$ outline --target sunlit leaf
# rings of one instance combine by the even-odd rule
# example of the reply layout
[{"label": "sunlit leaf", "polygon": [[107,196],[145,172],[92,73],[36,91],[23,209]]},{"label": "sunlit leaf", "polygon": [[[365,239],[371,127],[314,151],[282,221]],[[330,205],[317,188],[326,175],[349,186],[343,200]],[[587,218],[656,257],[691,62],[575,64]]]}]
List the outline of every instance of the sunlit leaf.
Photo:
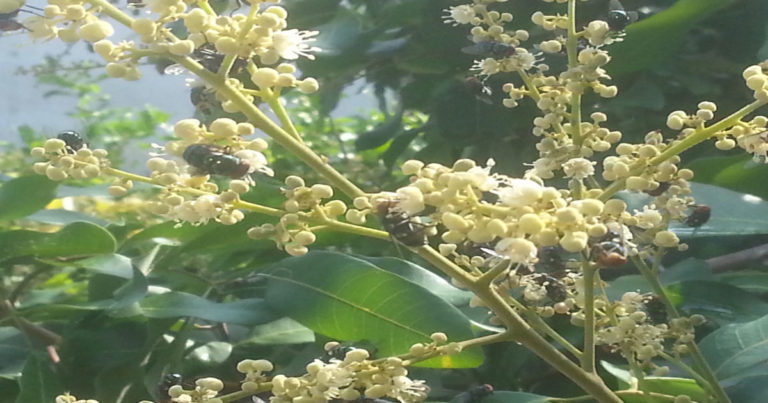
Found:
[{"label": "sunlit leaf", "polygon": [[261,325],[255,326],[251,331],[248,337],[240,341],[239,344],[250,344],[248,343],[267,345],[294,344],[307,343],[315,341],[315,335],[313,331],[293,320],[289,318],[282,318],[275,321]]},{"label": "sunlit leaf", "polygon": [[14,230],[0,233],[0,258],[7,258],[19,256],[52,257],[62,257],[101,254],[115,252],[116,244],[114,237],[104,229],[94,224],[82,222],[77,222],[66,226],[54,233],[48,233],[25,230]]},{"label": "sunlit leaf", "polygon": [[156,318],[168,318],[189,316],[216,322],[228,322],[248,325],[266,323],[278,318],[262,299],[256,298],[239,300],[225,303],[217,303],[195,295],[181,292],[170,292],[144,298],[139,304],[145,316]]},{"label": "sunlit leaf", "polygon": [[[382,356],[401,354],[416,342],[430,342],[429,334],[439,331],[446,333],[450,341],[459,341],[473,337],[469,320],[454,307],[422,287],[363,260],[339,253],[313,251],[306,255],[284,260],[263,275],[269,279],[266,298],[270,305],[318,333],[339,340],[367,340],[375,345]],[[470,349],[456,355],[435,358],[420,364],[439,367],[472,367],[481,364],[481,357],[478,351]]]},{"label": "sunlit leaf", "polygon": [[700,343],[700,349],[709,362],[716,376],[720,379],[726,379],[738,375],[754,366],[768,361],[768,316],[764,316],[753,321],[741,324],[730,324],[723,327],[706,336]]},{"label": "sunlit leaf", "polygon": [[25,217],[45,207],[49,202],[55,198],[58,183],[50,180],[46,177],[41,175],[34,175],[20,177],[0,184],[0,221],[10,220]]}]

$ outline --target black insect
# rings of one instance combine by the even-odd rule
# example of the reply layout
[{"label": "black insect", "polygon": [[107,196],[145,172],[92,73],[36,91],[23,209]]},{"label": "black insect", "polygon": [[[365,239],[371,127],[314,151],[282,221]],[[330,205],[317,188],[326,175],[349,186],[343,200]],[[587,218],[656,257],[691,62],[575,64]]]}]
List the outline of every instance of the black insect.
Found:
[{"label": "black insect", "polygon": [[182,375],[175,373],[171,373],[164,376],[162,380],[157,386],[156,392],[160,402],[163,403],[167,402],[170,403],[169,389],[173,386],[182,384]]},{"label": "black insect", "polygon": [[58,134],[57,138],[65,142],[66,148],[67,153],[73,154],[77,152],[76,151],[81,149],[86,146],[85,140],[83,138],[78,132],[73,131],[63,131]]},{"label": "black insect", "polygon": [[416,247],[422,246],[427,244],[427,237],[425,232],[427,225],[420,222],[414,217],[401,210],[395,201],[389,201],[381,202],[376,206],[380,221],[384,230],[388,232],[395,240],[407,246]]},{"label": "black insect", "polygon": [[647,194],[651,196],[659,196],[669,189],[671,185],[669,182],[660,182],[658,187],[654,189],[646,191],[644,192]]},{"label": "black insect", "polygon": [[[224,59],[224,55],[217,52],[214,45],[209,43],[205,43],[199,47],[190,56],[203,66],[203,67],[212,72],[218,72]],[[172,64],[164,68],[164,73],[168,75],[179,75],[188,71],[180,64]],[[231,73],[236,74],[242,71],[247,64],[247,60],[240,58],[236,58],[230,71]]]},{"label": "black insect", "polygon": [[210,115],[213,111],[215,98],[214,92],[210,91],[206,88],[202,86],[192,88],[190,92],[190,101],[195,108],[204,116]]},{"label": "black insect", "polygon": [[698,205],[693,205],[693,211],[688,217],[684,219],[683,223],[690,227],[699,227],[706,223],[709,219],[711,215],[711,209],[708,205],[700,204]]},{"label": "black insect", "polygon": [[638,17],[637,12],[631,11],[630,12],[626,11],[619,0],[609,0],[609,10],[606,17],[609,27],[614,31],[621,31],[625,29],[627,25],[637,21]]},{"label": "black insect", "polygon": [[325,353],[320,359],[324,362],[328,363],[331,359],[344,360],[348,352],[355,350],[354,346],[347,344],[340,344],[326,351]]},{"label": "black insect", "polygon": [[490,57],[499,58],[508,57],[515,54],[515,47],[511,45],[495,41],[481,41],[469,46],[464,47],[460,50],[464,53],[475,56]]},{"label": "black insect", "polygon": [[563,250],[562,248],[555,246],[548,246],[539,248],[537,253],[538,261],[536,265],[539,272],[546,272],[558,277],[562,277],[567,273],[567,269],[565,261],[562,256]]},{"label": "black insect", "polygon": [[220,175],[235,179],[240,178],[248,174],[250,169],[250,165],[236,156],[229,154],[228,149],[209,144],[194,144],[187,147],[183,153],[182,157],[186,162],[197,170],[200,175],[212,174],[215,175]]},{"label": "black insect", "polygon": [[627,260],[627,252],[623,241],[618,234],[610,230],[608,233],[592,245],[591,252],[596,262],[603,267],[617,267],[623,265]]},{"label": "black insect", "polygon": [[642,302],[649,321],[654,324],[666,323],[668,319],[666,307],[660,297],[651,293],[643,294]]},{"label": "black insect", "polygon": [[463,80],[465,86],[470,93],[475,96],[476,99],[487,104],[493,104],[493,99],[491,98],[492,90],[486,85],[485,85],[484,81],[475,76],[470,76]]},{"label": "black insect", "polygon": [[534,275],[533,280],[537,282],[540,285],[544,287],[547,293],[547,297],[554,302],[562,302],[568,297],[567,288],[561,280],[549,274],[538,273]]}]

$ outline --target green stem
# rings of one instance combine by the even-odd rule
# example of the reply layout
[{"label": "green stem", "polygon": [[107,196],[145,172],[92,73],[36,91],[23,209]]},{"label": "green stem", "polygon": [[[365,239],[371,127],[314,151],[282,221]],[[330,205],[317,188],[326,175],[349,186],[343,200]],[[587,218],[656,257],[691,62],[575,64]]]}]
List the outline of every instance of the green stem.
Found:
[{"label": "green stem", "polygon": [[[631,170],[629,176],[635,176],[641,173],[649,166],[653,166],[658,165],[694,146],[706,140],[716,133],[726,129],[736,124],[745,116],[753,112],[764,105],[768,102],[757,100],[740,109],[727,117],[708,127],[700,130],[698,128],[695,133],[678,142],[673,143],[658,155],[645,163],[639,164]],[[599,200],[606,201],[617,192],[624,189],[626,179],[619,179],[609,185],[598,198]]]},{"label": "green stem", "polygon": [[[731,403],[729,398],[719,383],[717,378],[696,344],[694,341],[686,344],[688,346],[690,355],[694,362],[697,371],[701,376],[699,379],[707,380],[706,384],[700,385],[704,388],[712,391],[720,403]],[[665,306],[669,316],[673,318],[680,318],[679,313],[667,295],[658,278],[646,264],[643,260],[636,256],[630,259],[651,286],[654,293],[661,299]]]},{"label": "green stem", "polygon": [[273,111],[281,123],[283,129],[294,137],[298,141],[302,141],[299,133],[293,124],[286,110],[280,102],[278,91],[270,91],[261,98],[267,102],[267,103]]},{"label": "green stem", "polygon": [[[567,31],[566,48],[568,59],[568,68],[576,68],[578,64],[578,39],[576,31],[576,0],[568,0],[568,18],[569,22]],[[583,141],[581,130],[582,113],[581,108],[581,93],[572,93],[570,113],[571,137],[575,145],[580,147]]]},{"label": "green stem", "polygon": [[[245,22],[239,27],[240,32],[236,41],[240,42],[244,41],[247,34],[251,29],[254,23],[254,18],[259,9],[258,4],[251,6]],[[226,78],[228,75],[238,56],[234,54],[232,55],[226,55],[222,61],[216,74],[221,77]]]},{"label": "green stem", "polygon": [[493,287],[478,286],[469,274],[433,249],[428,247],[414,248],[420,256],[452,277],[463,283],[467,288],[484,301],[484,302],[504,324],[513,339],[522,344],[574,382],[600,402],[622,402],[607,386],[596,373],[590,373],[583,370],[541,336],[507,304],[502,296],[497,293]]},{"label": "green stem", "polygon": [[260,393],[270,391],[272,388],[272,382],[264,382],[259,384],[258,390],[249,392],[243,391],[239,391],[216,397],[223,402],[234,402],[254,395]]},{"label": "green stem", "polygon": [[588,372],[595,373],[595,321],[594,298],[594,291],[595,275],[598,267],[588,262],[583,265],[584,299],[584,346],[583,353],[581,357],[581,368]]}]

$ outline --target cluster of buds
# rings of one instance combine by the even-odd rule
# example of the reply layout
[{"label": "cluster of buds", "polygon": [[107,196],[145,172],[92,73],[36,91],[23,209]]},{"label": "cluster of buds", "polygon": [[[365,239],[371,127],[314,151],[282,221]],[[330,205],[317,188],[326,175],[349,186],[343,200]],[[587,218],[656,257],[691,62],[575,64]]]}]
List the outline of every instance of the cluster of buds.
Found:
[{"label": "cluster of buds", "polygon": [[25,19],[24,26],[28,28],[32,37],[36,39],[43,39],[47,40],[57,37],[67,43],[72,43],[82,39],[92,43],[110,36],[115,32],[111,24],[98,18],[95,14],[99,9],[92,7],[85,1],[68,0],[66,1],[51,1],[43,10],[44,16],[32,16]]},{"label": "cluster of buds", "polygon": [[195,382],[195,388],[190,390],[186,390],[180,385],[174,385],[169,388],[168,393],[173,402],[184,403],[202,402],[211,403],[221,403],[224,401],[215,397],[219,394],[219,392],[225,387],[222,381],[216,378],[210,377],[197,379]]},{"label": "cluster of buds", "polygon": [[[66,141],[59,138],[47,139],[42,147],[34,147],[31,151],[31,157],[46,160],[42,162],[38,162],[33,165],[33,169],[37,174],[46,175],[50,180],[61,181],[71,177],[77,179],[95,178],[102,174],[102,169],[109,166],[109,162],[106,158],[108,152],[103,149],[89,149],[83,143],[76,147],[68,145]],[[126,186],[131,187],[127,182]]]},{"label": "cluster of buds", "polygon": [[[389,397],[404,403],[424,401],[429,390],[422,380],[412,380],[407,375],[406,362],[396,357],[370,361],[368,352],[363,349],[352,349],[346,353],[343,359],[330,358],[327,362],[316,360],[306,366],[307,373],[299,377],[287,377],[279,374],[272,378],[272,389],[273,397],[269,400],[274,403],[292,402],[327,401],[334,399],[342,399],[346,401],[353,401],[363,397],[370,399]],[[326,346],[327,349],[333,348],[336,343],[331,343]]]},{"label": "cluster of buds", "polygon": [[616,321],[608,325],[611,320],[608,316],[601,318],[605,325],[597,333],[597,343],[610,346],[614,350],[618,350],[625,354],[631,354],[634,358],[648,366],[653,367],[651,359],[665,352],[667,340],[674,340],[671,349],[675,355],[688,353],[688,344],[694,340],[694,326],[703,324],[706,320],[700,315],[672,319],[667,323],[658,323],[651,300],[647,296],[633,292],[628,292],[623,295],[620,301],[614,302],[610,308]]},{"label": "cluster of buds", "polygon": [[78,399],[74,396],[69,394],[70,393],[65,393],[67,394],[57,396],[55,399],[55,403],[100,403],[96,400],[90,399]]},{"label": "cluster of buds", "polygon": [[301,177],[290,175],[285,180],[286,187],[281,189],[286,198],[282,206],[286,212],[276,224],[268,223],[249,229],[248,236],[255,239],[261,239],[268,238],[273,240],[279,248],[294,256],[305,255],[308,251],[307,246],[315,242],[317,236],[311,231],[307,222],[307,218],[314,218],[321,221],[335,218],[344,214],[347,208],[346,204],[339,200],[322,201],[333,197],[333,190],[329,185],[317,184],[308,187]]}]

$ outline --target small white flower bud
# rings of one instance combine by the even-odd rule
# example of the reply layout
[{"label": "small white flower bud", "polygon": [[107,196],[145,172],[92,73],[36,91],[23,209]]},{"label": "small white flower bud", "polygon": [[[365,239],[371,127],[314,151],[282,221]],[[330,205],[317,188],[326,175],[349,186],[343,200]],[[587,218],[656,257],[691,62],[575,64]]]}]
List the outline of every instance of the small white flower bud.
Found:
[{"label": "small white flower bud", "polygon": [[267,89],[272,87],[276,84],[279,74],[276,70],[269,68],[259,68],[251,75],[251,79],[259,88],[263,89]]},{"label": "small white flower bud", "polygon": [[232,137],[237,135],[238,129],[237,124],[234,120],[227,118],[220,118],[215,120],[210,124],[209,129],[216,137]]},{"label": "small white flower bud", "polygon": [[424,168],[424,164],[422,161],[414,160],[409,160],[402,164],[401,169],[404,175],[413,175],[418,174],[423,166]]},{"label": "small white flower bud", "polygon": [[49,153],[55,153],[61,151],[66,147],[66,143],[64,141],[57,138],[52,139],[47,139],[43,145],[45,151]]},{"label": "small white flower bud", "polygon": [[128,68],[126,65],[119,63],[108,63],[105,68],[107,75],[113,78],[123,78],[128,72]]},{"label": "small white flower bud", "polygon": [[311,191],[313,196],[319,199],[325,199],[329,198],[333,196],[333,188],[327,185],[323,184],[316,184],[311,187]]},{"label": "small white flower bud", "polygon": [[291,176],[286,177],[285,182],[288,187],[292,189],[294,189],[300,187],[305,186],[305,182],[304,181],[301,177],[293,175],[289,175]]},{"label": "small white flower bud", "polygon": [[299,91],[305,94],[310,94],[316,92],[319,88],[319,84],[316,79],[310,77],[303,80],[299,81],[298,86]]},{"label": "small white flower bud", "polygon": [[193,53],[195,49],[195,45],[193,41],[189,40],[181,40],[171,44],[169,48],[169,52],[174,55],[179,56],[185,56],[189,55]]},{"label": "small white flower bud", "polygon": [[136,18],[131,24],[131,29],[136,33],[142,36],[150,36],[155,34],[156,30],[156,26],[154,21],[150,19],[146,18]]},{"label": "small white flower bud", "polygon": [[96,42],[106,38],[110,36],[114,33],[114,29],[108,22],[101,20],[95,20],[95,21],[82,25],[79,30],[79,34],[81,38],[89,42]]},{"label": "small white flower bud", "polygon": [[48,165],[45,170],[45,174],[50,180],[57,181],[62,181],[68,177],[67,173],[64,169],[50,165]]},{"label": "small white flower bud", "polygon": [[345,214],[347,207],[343,201],[339,200],[333,200],[326,204],[325,205],[326,212],[329,216],[334,217],[339,216]]},{"label": "small white flower bud", "polygon": [[127,193],[127,189],[123,188],[125,187],[120,186],[112,185],[114,186],[109,186],[107,189],[108,194],[109,194],[114,197],[118,197],[123,196]]}]

